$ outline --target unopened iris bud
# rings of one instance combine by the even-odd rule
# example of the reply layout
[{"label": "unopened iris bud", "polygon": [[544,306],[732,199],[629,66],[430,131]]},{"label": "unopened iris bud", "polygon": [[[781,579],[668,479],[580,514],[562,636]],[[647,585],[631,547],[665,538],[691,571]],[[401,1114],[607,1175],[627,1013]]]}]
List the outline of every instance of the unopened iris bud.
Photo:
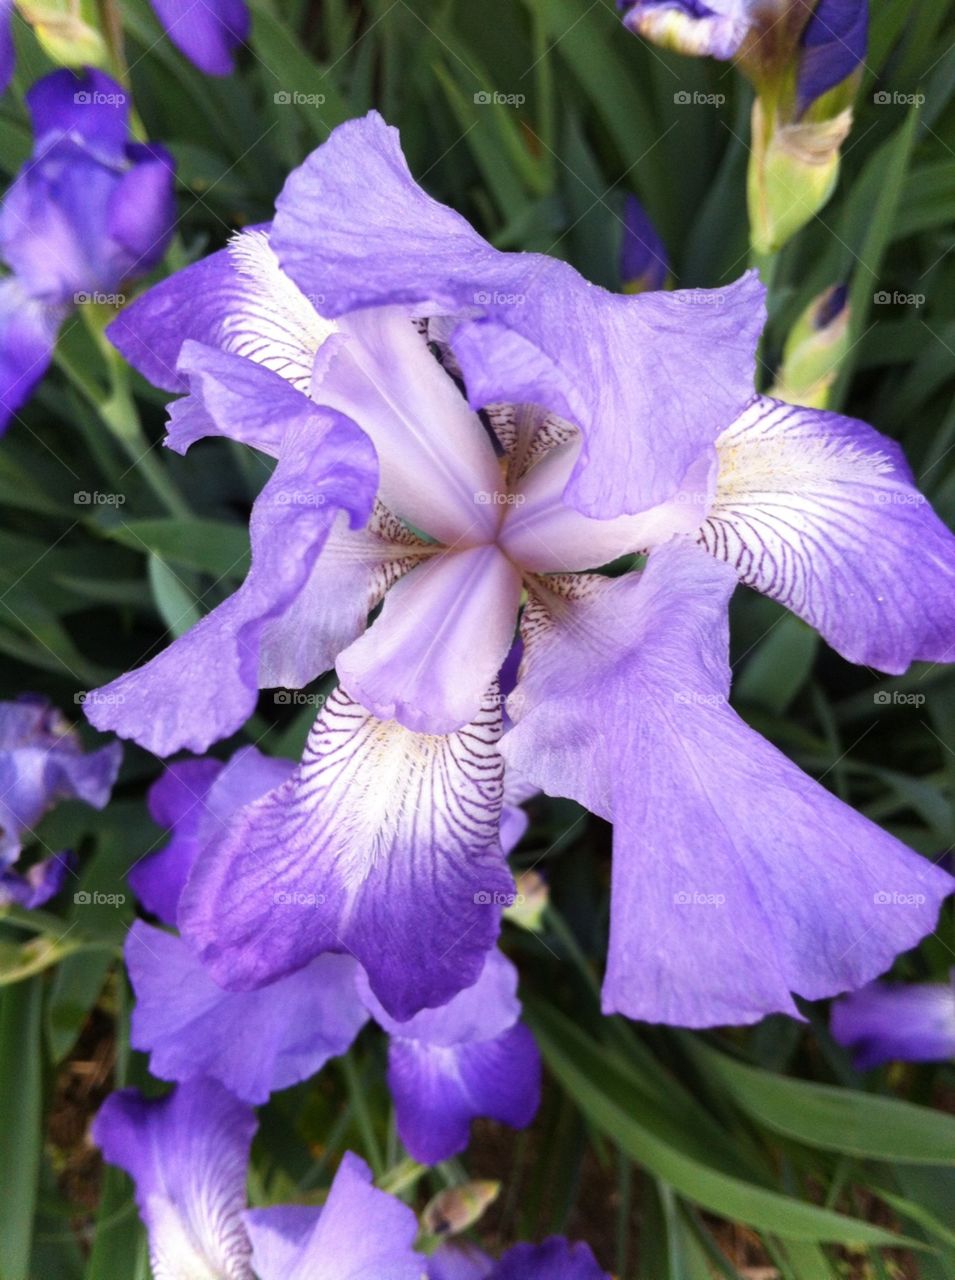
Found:
[{"label": "unopened iris bud", "polygon": [[776,383],[770,393],[774,398],[819,409],[827,408],[830,390],[849,345],[849,311],[846,285],[837,285],[827,290],[813,301],[803,313],[791,332],[784,347],[783,359]]},{"label": "unopened iris bud", "polygon": [[77,68],[87,66],[110,67],[109,51],[103,36],[97,26],[97,9],[95,0],[81,0],[78,4],[71,0],[45,0],[37,5],[29,0],[20,0],[18,7],[23,18],[32,27],[41,46],[54,63],[64,66]]},{"label": "unopened iris bud", "polygon": [[511,922],[531,932],[542,932],[543,928],[542,919],[549,902],[549,887],[543,877],[537,871],[529,870],[516,875],[516,891],[513,903],[505,908],[504,917]]},{"label": "unopened iris bud", "polygon": [[428,1204],[422,1214],[422,1227],[428,1235],[441,1238],[460,1234],[474,1225],[498,1197],[501,1183],[489,1180],[475,1180],[445,1190],[437,1194]]},{"label": "unopened iris bud", "polygon": [[692,56],[708,55],[725,60],[735,57],[752,26],[751,6],[744,0],[653,0],[622,0],[619,6],[623,11],[623,22],[630,30],[655,44]]},{"label": "unopened iris bud", "polygon": [[620,274],[623,291],[630,294],[659,290],[665,287],[670,271],[667,252],[643,206],[635,196],[627,195],[624,213],[624,229],[620,260]]}]

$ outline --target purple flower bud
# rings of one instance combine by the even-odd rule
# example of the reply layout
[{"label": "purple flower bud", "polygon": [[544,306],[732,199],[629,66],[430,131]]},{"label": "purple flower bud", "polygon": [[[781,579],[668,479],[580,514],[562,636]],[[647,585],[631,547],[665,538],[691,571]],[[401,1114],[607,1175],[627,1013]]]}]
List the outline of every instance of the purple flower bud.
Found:
[{"label": "purple flower bud", "polygon": [[623,289],[625,293],[641,293],[664,288],[670,270],[670,266],[666,250],[644,208],[635,196],[627,195],[624,213],[624,229],[620,260],[620,272]]}]

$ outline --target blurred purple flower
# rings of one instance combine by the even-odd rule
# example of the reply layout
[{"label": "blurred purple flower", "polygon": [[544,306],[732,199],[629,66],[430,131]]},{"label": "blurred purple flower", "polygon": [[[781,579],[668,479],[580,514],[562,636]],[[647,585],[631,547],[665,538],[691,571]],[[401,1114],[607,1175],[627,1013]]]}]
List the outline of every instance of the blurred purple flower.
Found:
[{"label": "blurred purple flower", "polygon": [[670,266],[666,250],[656,231],[654,226],[639,200],[634,195],[627,195],[624,212],[624,229],[620,260],[620,274],[623,290],[628,293],[640,293],[664,288],[670,272]]},{"label": "blurred purple flower", "polygon": [[949,984],[914,984],[910,985],[877,983],[850,994],[835,1002],[832,1008],[830,1024],[833,1038],[852,1051],[857,1069],[863,1071],[894,1060],[917,1062],[940,1061],[955,1058],[955,971]]},{"label": "blurred purple flower", "polygon": [[0,281],[0,431],[13,412],[26,400],[49,363],[60,324],[72,308],[83,303],[120,300],[117,291],[126,280],[148,272],[162,258],[174,224],[174,164],[163,147],[130,140],[128,92],[102,72],[91,68],[79,74],[63,69],[38,81],[26,95],[34,126],[34,152],[9,189],[0,208],[0,256],[13,273]]},{"label": "blurred purple flower", "polygon": [[[340,127],[287,181],[272,228],[241,234],[229,249],[166,281],[118,316],[110,335],[133,364],[160,385],[191,393],[172,407],[169,444],[182,451],[204,436],[227,435],[279,459],[252,513],[252,570],[237,593],[146,666],[117,680],[89,710],[91,719],[163,754],[228,736],[252,713],[259,687],[301,688],[334,665],[341,685],[322,705],[300,765],[284,783],[241,810],[194,870],[181,903],[180,925],[217,982],[239,991],[267,985],[326,951],[351,951],[390,1017],[404,1021],[477,983],[513,886],[499,838],[506,779],[575,799],[616,826],[607,1011],[695,1026],[797,1012],[792,992],[814,999],[865,984],[928,931],[953,881],[812,782],[729,710],[727,604],[737,580],[761,590],[812,623],[845,658],[900,673],[916,658],[943,662],[955,654],[955,540],[917,491],[898,447],[861,422],[753,395],[754,353],[763,317],[761,289],[752,275],[725,289],[622,296],[595,289],[559,260],[496,251],[413,182],[394,132],[376,114]],[[504,737],[497,675],[511,650],[522,590],[525,654]],[[650,552],[646,570],[612,579],[589,571],[637,551]],[[275,892],[321,898],[304,918],[276,902]]]},{"label": "blurred purple flower", "polygon": [[540,1245],[520,1244],[508,1250],[498,1262],[471,1246],[450,1243],[442,1246],[428,1262],[427,1280],[610,1280],[609,1274],[601,1269],[588,1246],[582,1243],[572,1244],[560,1237],[551,1237]]},{"label": "blurred purple flower", "polygon": [[247,41],[250,29],[250,16],[245,0],[150,0],[152,7],[170,39],[190,61],[206,74],[225,77],[234,70],[234,49]]},{"label": "blurred purple flower", "polygon": [[129,1088],[109,1096],[94,1121],[93,1137],[108,1162],[120,1166],[134,1181],[139,1212],[147,1228],[152,1269],[157,1277],[209,1276],[221,1280],[363,1280],[420,1280],[423,1263],[412,1247],[418,1226],[412,1210],[373,1186],[369,1169],[357,1156],[345,1153],[323,1208],[289,1205],[246,1211],[246,1166],[256,1123],[252,1109],[236,1100],[217,1082],[200,1078],[180,1086],[161,1100],[148,1100]]},{"label": "blurred purple flower", "polygon": [[115,741],[95,752],[84,753],[78,735],[43,697],[27,695],[13,702],[0,703],[0,905],[11,902],[30,908],[40,906],[59,891],[70,865],[71,854],[57,853],[21,872],[14,867],[41,817],[61,801],[74,798],[101,810],[107,804],[120,764],[123,748]]}]

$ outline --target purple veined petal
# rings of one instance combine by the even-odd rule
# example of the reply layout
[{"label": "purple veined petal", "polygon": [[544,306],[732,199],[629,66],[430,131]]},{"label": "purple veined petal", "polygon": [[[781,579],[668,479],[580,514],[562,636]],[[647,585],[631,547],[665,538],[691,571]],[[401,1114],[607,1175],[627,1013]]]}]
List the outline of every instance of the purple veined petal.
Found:
[{"label": "purple veined petal", "polygon": [[158,144],[137,144],[128,145],[125,152],[129,167],[119,180],[110,198],[107,213],[107,233],[125,250],[129,260],[124,275],[141,275],[151,270],[162,259],[174,230],[176,218],[175,189],[175,162],[166,149]]},{"label": "purple veined petal", "polygon": [[269,244],[268,228],[256,227],[237,234],[226,248],[201,260],[156,285],[120,312],[107,331],[108,337],[128,361],[154,385],[173,392],[188,391],[188,368],[178,364],[185,343],[197,342],[249,360],[279,374],[299,390],[308,393],[317,351],[336,330],[280,269]]},{"label": "purple veined petal", "polygon": [[136,921],[128,936],[124,954],[136,998],[130,1038],[134,1047],[150,1054],[150,1070],[162,1080],[187,1081],[202,1075],[217,1080],[238,1098],[251,1103],[265,1103],[271,1094],[313,1076],[331,1059],[347,1051],[368,1017],[355,989],[356,962],[348,956],[325,955],[269,986],[250,992],[227,992],[214,983],[183,939]]},{"label": "purple veined petal", "polygon": [[551,1237],[540,1245],[520,1244],[507,1251],[487,1280],[610,1280],[609,1274],[601,1269],[589,1247],[582,1243],[571,1243],[560,1237]]},{"label": "purple veined petal", "polygon": [[529,570],[545,573],[577,571],[598,568],[624,555],[660,545],[674,535],[694,533],[711,505],[716,483],[716,455],[712,447],[704,451],[688,472],[679,491],[669,501],[637,515],[604,520],[591,519],[564,501],[563,495],[579,454],[579,442],[570,442],[550,451],[528,471],[515,488],[515,504],[506,509],[499,544],[516,563]]},{"label": "purple veined petal", "polygon": [[747,727],[727,705],[729,679],[726,604],[733,587],[733,572],[680,539],[652,553],[644,574],[580,582],[580,599],[565,600],[557,617],[538,606],[527,611],[529,645],[514,726],[501,744],[507,759],[550,794],[568,795],[615,823],[610,939],[603,1009],[643,1020],[695,1027],[750,1023],[775,1010],[798,1016],[791,992],[813,1000],[866,984],[929,931],[955,880],[838,800]]},{"label": "purple veined petal", "polygon": [[493,502],[502,478],[489,436],[456,385],[433,356],[424,337],[401,307],[384,307],[356,313],[340,323],[344,338],[326,364],[316,372],[312,387],[312,398],[349,416],[369,434],[378,453],[381,472],[380,498],[386,507],[413,526],[447,545],[472,545],[492,537],[500,514]]},{"label": "purple veined petal", "polygon": [[521,590],[520,573],[494,544],[453,552],[442,552],[413,568],[387,593],[381,613],[371,627],[338,656],[336,666],[343,689],[382,719],[393,719],[420,733],[446,734],[456,731],[475,717],[513,642]]},{"label": "purple veined petal", "polygon": [[31,116],[36,150],[40,151],[50,143],[67,136],[78,139],[103,161],[115,163],[122,160],[129,137],[129,94],[122,86],[98,68],[87,67],[80,71],[64,68],[43,77],[34,83],[25,96]]},{"label": "purple veined petal", "polygon": [[915,487],[898,446],[863,423],[837,414],[797,406],[759,397],[719,440],[720,467],[714,504],[699,536],[704,547],[733,567],[740,580],[786,605],[809,623],[847,660],[892,673],[903,673],[913,660],[950,661],[955,655],[955,539]]},{"label": "purple veined petal", "polygon": [[529,1028],[519,1023],[493,1039],[445,1046],[393,1036],[389,1048],[388,1082],[394,1102],[398,1135],[414,1159],[427,1165],[454,1157],[468,1146],[471,1122],[478,1118],[491,1118],[518,1130],[530,1124],[540,1104],[541,1058]]},{"label": "purple veined petal", "polygon": [[841,1044],[851,1050],[858,1070],[867,1070],[894,1060],[917,1062],[943,1061],[955,1057],[955,986],[950,984],[925,984],[911,985],[876,983],[848,995],[833,1004],[830,1020],[831,1035]]},{"label": "purple veined petal", "polygon": [[625,293],[636,293],[664,289],[670,273],[670,266],[667,252],[652,222],[639,200],[633,194],[628,194],[625,201],[623,221],[624,225],[620,259],[620,280]]},{"label": "purple veined petal", "polygon": [[129,874],[130,884],[145,906],[167,924],[176,924],[179,897],[197,858],[210,841],[221,833],[234,812],[284,782],[294,768],[291,761],[269,757],[250,746],[242,748],[225,764],[213,759],[184,760],[172,763],[149,791],[150,814],[158,824],[172,829],[172,838],[168,844],[136,865]]},{"label": "purple veined petal", "polygon": [[68,853],[54,855],[35,864],[22,873],[15,870],[0,871],[0,907],[13,904],[29,910],[43,906],[62,889],[67,875],[72,869],[73,855]]},{"label": "purple veined petal", "polygon": [[[373,449],[365,436],[352,424],[330,411],[316,409],[301,395],[301,413],[287,426],[282,458],[254,504],[251,519],[252,565],[240,589],[145,666],[115,680],[85,706],[93,724],[132,738],[156,754],[165,756],[184,747],[202,754],[211,743],[234,732],[253,711],[259,686],[261,642],[266,625],[286,612],[304,588],[338,511],[345,510],[354,527],[365,523],[371,511],[377,479]],[[263,369],[260,374],[285,387],[281,380]]]},{"label": "purple veined petal", "polygon": [[753,23],[754,0],[634,0],[624,0],[618,6],[624,10],[623,22],[630,30],[655,44],[692,56],[709,55],[721,60],[730,60],[738,52]]},{"label": "purple veined petal", "polygon": [[10,419],[27,400],[47,369],[52,358],[60,323],[65,313],[63,309],[29,297],[15,276],[0,280],[0,435],[6,429]]},{"label": "purple veined petal", "polygon": [[310,1222],[308,1209],[295,1211],[288,1206],[247,1211],[245,1219],[253,1247],[253,1265],[259,1280],[421,1280],[425,1260],[413,1250],[418,1221],[410,1208],[373,1186],[370,1169],[361,1159],[349,1152],[343,1159],[323,1208]]},{"label": "purple veined petal", "polygon": [[416,312],[465,316],[452,338],[473,407],[522,402],[540,405],[578,425],[586,441],[567,492],[568,501],[588,515],[605,518],[642,511],[671,497],[694,461],[752,396],[756,344],[763,320],[762,287],[754,273],[720,291],[696,290],[631,297],[609,294],[583,280],[568,264],[534,254],[502,254],[492,249],[458,214],[432,200],[412,179],[395,132],[375,113],[343,125],[290,176],[279,198],[271,239],[280,263],[305,293],[322,292],[324,314],[335,316],[390,304]]},{"label": "purple veined petal", "polygon": [[427,1261],[427,1280],[489,1280],[494,1268],[494,1262],[489,1256],[472,1244],[454,1241],[441,1245],[438,1249]]},{"label": "purple veined petal", "polygon": [[252,1109],[236,1100],[216,1081],[198,1079],[182,1085],[160,1100],[147,1100],[135,1090],[123,1090],[108,1097],[94,1121],[92,1136],[108,1162],[120,1166],[135,1182],[137,1206],[148,1231],[151,1266],[155,1280],[179,1280],[186,1275],[211,1280],[255,1280],[250,1262],[250,1246],[242,1219],[246,1196],[246,1166],[256,1122]]},{"label": "purple veined petal", "polygon": [[301,593],[282,618],[267,625],[263,634],[260,675],[264,687],[301,688],[335,666],[336,657],[364,632],[369,615],[392,584],[424,557],[433,554],[433,548],[416,537],[378,502],[366,527],[359,530],[349,528],[345,516],[339,515]]},{"label": "purple veined petal", "polygon": [[865,61],[868,42],[868,0],[818,0],[801,35],[796,94],[796,111],[800,116],[822,95],[840,84]]},{"label": "purple veined petal", "polygon": [[16,52],[13,38],[12,25],[14,10],[13,0],[0,0],[0,93],[4,92],[8,87],[15,68]]},{"label": "purple veined petal", "polygon": [[499,930],[501,896],[513,889],[498,840],[503,770],[498,750],[501,711],[492,692],[474,723],[447,737],[415,734],[394,722],[381,722],[337,690],[327,701],[309,737],[301,766],[285,785],[240,811],[226,835],[197,863],[180,905],[180,925],[217,982],[236,990],[263,986],[327,950],[352,953],[366,969],[373,991],[392,1016],[406,1021],[422,1008],[439,1006],[476,981]]},{"label": "purple veined petal", "polygon": [[149,0],[168,37],[187,58],[206,74],[216,76],[229,76],[234,69],[234,51],[249,38],[250,16],[245,0]]},{"label": "purple veined petal", "polygon": [[493,948],[488,954],[478,980],[471,986],[461,991],[446,1004],[437,1008],[424,1009],[409,1020],[402,1021],[392,1017],[376,998],[363,971],[359,970],[357,977],[358,992],[365,1006],[381,1027],[391,1035],[440,1047],[452,1047],[463,1043],[490,1040],[509,1030],[520,1019],[521,1007],[517,994],[518,973],[513,963],[498,950]]}]

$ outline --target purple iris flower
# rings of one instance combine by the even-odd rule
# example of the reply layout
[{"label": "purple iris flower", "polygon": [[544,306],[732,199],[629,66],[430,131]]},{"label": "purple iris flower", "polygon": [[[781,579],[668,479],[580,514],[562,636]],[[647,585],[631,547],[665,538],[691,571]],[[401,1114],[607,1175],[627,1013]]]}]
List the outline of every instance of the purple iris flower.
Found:
[{"label": "purple iris flower", "polygon": [[9,189],[0,208],[0,256],[12,273],[0,280],[0,430],[29,395],[50,362],[60,323],[80,303],[112,298],[125,280],[148,272],[162,257],[174,227],[174,162],[162,146],[132,142],[128,129],[129,101],[127,92],[102,72],[91,68],[79,74],[63,69],[39,80],[26,95],[34,127],[34,152]]},{"label": "purple iris flower", "polygon": [[[405,1021],[477,982],[513,886],[499,839],[506,766],[523,786],[574,798],[616,826],[606,1011],[693,1026],[755,1021],[772,1010],[796,1014],[792,992],[814,999],[863,985],[929,931],[953,880],[835,799],[749,729],[728,707],[727,601],[739,580],[790,606],[847,658],[893,672],[955,655],[955,540],[917,492],[897,446],[861,422],[753,395],[754,352],[762,320],[762,289],[752,274],[726,289],[620,296],[592,287],[565,264],[533,254],[501,254],[413,182],[394,132],[375,114],[342,126],[288,179],[272,224],[156,287],[114,321],[112,339],[147,378],[190,395],[173,405],[168,443],[181,451],[203,436],[227,435],[279,459],[251,515],[252,570],[237,593],[146,666],[122,677],[88,711],[93,720],[163,755],[230,735],[252,712],[259,686],[301,687],[334,665],[341,684],[319,713],[299,768],[280,786],[241,810],[189,877],[179,923],[218,983],[239,990],[264,986],[328,951],[354,954],[390,1017]],[[511,648],[523,591],[524,657],[504,738],[497,675]],[[635,551],[650,552],[646,568],[612,579],[589,571]],[[306,919],[276,903],[276,892],[316,898]]]},{"label": "purple iris flower", "polygon": [[0,703],[0,904],[13,903],[29,908],[38,907],[59,891],[69,868],[71,854],[58,853],[40,861],[23,872],[15,867],[24,847],[33,837],[33,828],[47,811],[63,800],[76,799],[101,810],[107,803],[120,765],[122,748],[116,741],[93,753],[84,753],[79,738],[56,709],[40,696],[28,695],[16,701]]},{"label": "purple iris flower", "polygon": [[418,1228],[413,1211],[372,1186],[370,1170],[357,1156],[345,1154],[323,1208],[287,1206],[247,1211],[245,1188],[249,1150],[256,1127],[254,1112],[214,1081],[199,1079],[178,1087],[162,1100],[147,1100],[132,1089],[110,1095],[94,1121],[93,1136],[107,1161],[124,1169],[135,1182],[137,1205],[148,1232],[152,1271],[157,1277],[206,1276],[220,1280],[333,1280],[420,1280],[423,1260],[411,1248]]},{"label": "purple iris flower", "polygon": [[234,70],[234,54],[237,47],[247,41],[250,29],[250,15],[245,0],[150,0],[155,13],[170,39],[190,61],[206,74],[225,77]]},{"label": "purple iris flower", "polygon": [[915,984],[911,985],[876,983],[846,996],[833,1005],[830,1024],[833,1036],[839,1043],[852,1050],[857,1070],[867,1070],[893,1060],[917,1062],[941,1061],[955,1057],[955,970],[948,984]]},{"label": "purple iris flower", "polygon": [[[138,921],[130,931],[124,954],[136,998],[131,1031],[132,1046],[151,1054],[151,1071],[161,1078],[181,1082],[204,1076],[215,1079],[244,1101],[264,1103],[272,1092],[313,1076],[330,1058],[346,1052],[371,1014],[390,1035],[389,1080],[395,1101],[399,1133],[413,1157],[426,1164],[449,1158],[466,1147],[471,1120],[482,1115],[521,1128],[532,1120],[539,1103],[541,1065],[534,1039],[520,1020],[516,969],[499,951],[490,952],[477,983],[440,1009],[428,1011],[403,1024],[391,1019],[370,991],[367,981],[352,956],[327,954],[270,984],[251,991],[227,991],[215,984],[186,940]],[[292,762],[267,758],[249,746],[237,752],[227,764],[204,759],[175,762],[152,788],[149,805],[156,820],[173,828],[171,842],[132,870],[129,880],[143,901],[167,924],[176,924],[178,901],[187,878],[236,810],[270,790],[293,771]],[[300,896],[285,904],[304,914],[315,909],[315,900]]]},{"label": "purple iris flower", "polygon": [[428,1262],[427,1280],[610,1280],[608,1274],[601,1269],[588,1246],[582,1243],[572,1244],[559,1237],[552,1237],[540,1245],[520,1244],[507,1251],[498,1262],[472,1246],[449,1244],[442,1246]]},{"label": "purple iris flower", "polygon": [[624,231],[620,259],[620,274],[624,292],[637,293],[664,288],[670,272],[670,266],[666,250],[652,222],[638,199],[632,195],[627,195],[624,212]]},{"label": "purple iris flower", "polygon": [[[708,55],[726,61],[740,56],[755,67],[776,56],[782,47],[796,63],[796,117],[801,117],[818,98],[844,81],[865,59],[868,36],[868,0],[819,0],[806,20],[807,7],[798,0],[620,0],[624,23],[631,31],[653,42],[689,55]],[[794,47],[788,52],[788,30],[793,30]]]}]

